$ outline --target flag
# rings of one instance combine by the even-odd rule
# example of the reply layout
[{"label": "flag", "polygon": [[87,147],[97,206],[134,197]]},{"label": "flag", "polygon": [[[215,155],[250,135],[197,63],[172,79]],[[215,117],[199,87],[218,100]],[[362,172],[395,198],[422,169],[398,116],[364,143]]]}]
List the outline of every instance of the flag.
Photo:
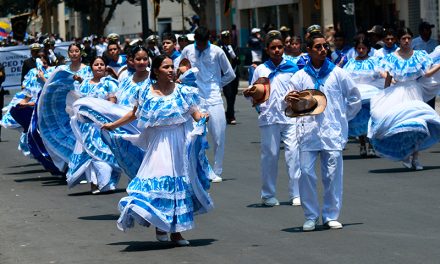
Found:
[{"label": "flag", "polygon": [[225,0],[224,5],[224,15],[227,16],[229,15],[232,7],[232,0]]},{"label": "flag", "polygon": [[160,12],[160,0],[152,0],[154,7],[154,18],[157,18]]},{"label": "flag", "polygon": [[11,16],[11,20],[13,35],[13,39],[20,41],[23,41],[25,37],[28,23],[28,19],[31,13],[25,13],[20,15],[19,15],[12,17]]},{"label": "flag", "polygon": [[4,21],[0,21],[0,40],[6,38],[8,36],[10,31],[11,31],[11,26],[9,22]]}]

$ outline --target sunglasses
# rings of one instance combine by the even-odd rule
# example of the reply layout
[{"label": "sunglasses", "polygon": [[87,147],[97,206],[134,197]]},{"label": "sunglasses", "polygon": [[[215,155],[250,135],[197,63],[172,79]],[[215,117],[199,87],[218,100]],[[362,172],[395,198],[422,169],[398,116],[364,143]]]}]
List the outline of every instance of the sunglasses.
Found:
[{"label": "sunglasses", "polygon": [[325,43],[326,44],[318,44],[313,47],[314,48],[319,51],[324,50],[322,49],[328,50],[329,48],[329,44]]}]

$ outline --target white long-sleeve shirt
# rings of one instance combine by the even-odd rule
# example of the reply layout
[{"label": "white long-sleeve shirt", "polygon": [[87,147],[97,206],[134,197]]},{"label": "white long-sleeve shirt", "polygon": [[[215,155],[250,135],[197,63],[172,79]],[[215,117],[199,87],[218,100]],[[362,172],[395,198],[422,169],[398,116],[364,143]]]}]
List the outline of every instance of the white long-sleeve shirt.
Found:
[{"label": "white long-sleeve shirt", "polygon": [[232,67],[227,58],[226,55],[220,47],[210,44],[201,52],[196,48],[195,44],[184,47],[181,55],[181,59],[186,58],[191,62],[192,67],[197,67],[199,70],[196,82],[199,89],[199,94],[201,98],[201,106],[206,105],[213,105],[222,104],[223,102],[221,95],[221,89],[230,82],[235,79],[235,74]]},{"label": "white long-sleeve shirt", "polygon": [[[355,117],[361,108],[361,97],[356,85],[344,70],[336,66],[323,80],[324,85],[318,89],[325,94],[327,99],[327,106],[323,113],[313,116],[308,116],[302,117],[297,120],[300,150],[303,151],[336,150],[342,151],[348,139],[348,121]],[[313,78],[302,69],[299,71],[290,79],[291,89],[299,91],[307,89],[312,89],[316,86]]]},{"label": "white long-sleeve shirt", "polygon": [[[290,85],[289,81],[294,73],[286,72],[287,73],[279,72],[270,80],[270,96],[268,100],[260,104],[259,107],[260,112],[258,118],[258,125],[261,126],[276,124],[295,124],[296,119],[288,117],[284,114],[285,104],[283,104],[285,95],[289,91]],[[253,83],[261,77],[268,77],[272,71],[264,64],[260,64],[255,70],[251,83]],[[280,65],[287,62],[284,58]]]}]

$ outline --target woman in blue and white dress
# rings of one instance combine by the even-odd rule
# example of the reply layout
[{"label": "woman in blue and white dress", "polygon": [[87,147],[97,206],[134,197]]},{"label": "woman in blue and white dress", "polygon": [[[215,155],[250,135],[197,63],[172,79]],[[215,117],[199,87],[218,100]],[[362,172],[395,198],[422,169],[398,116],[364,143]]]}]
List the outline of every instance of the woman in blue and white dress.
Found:
[{"label": "woman in blue and white dress", "polygon": [[[87,180],[91,185],[91,190],[93,194],[115,190],[120,177],[120,169],[114,156],[108,146],[102,141],[99,128],[90,123],[84,123],[79,121],[74,114],[70,123],[74,134],[76,138],[75,148],[69,162],[69,169],[67,175],[67,183],[71,188],[82,180]],[[84,80],[77,90],[84,99],[97,98],[115,103],[116,101],[115,95],[118,85],[117,81],[107,74],[106,65],[102,57],[95,57],[91,62],[93,77]]]},{"label": "woman in blue and white dress", "polygon": [[[23,92],[25,97],[18,103],[16,108],[11,109],[16,120],[20,120],[19,124],[20,123],[24,130],[21,136],[19,148],[26,156],[31,154],[28,138],[28,131],[31,121],[35,106],[40,93],[44,85],[49,77],[56,68],[48,66],[49,60],[45,55],[41,54],[40,58],[37,58],[36,63],[37,67],[32,69],[28,72],[24,78],[22,85],[24,87]],[[39,153],[32,153],[34,157],[38,159]]]},{"label": "woman in blue and white dress", "polygon": [[92,69],[81,62],[81,45],[77,43],[71,43],[68,48],[68,55],[70,62],[68,65],[62,65],[57,67],[46,83],[41,93],[36,107],[35,124],[35,132],[36,141],[41,142],[41,147],[47,149],[47,156],[49,156],[59,171],[66,172],[69,161],[74,149],[76,140],[70,125],[70,116],[72,115],[71,104],[79,97],[72,92],[77,90],[83,80],[93,76]]},{"label": "woman in blue and white dress", "polygon": [[32,156],[29,146],[28,137],[28,129],[31,122],[32,114],[34,109],[35,103],[42,88],[47,79],[55,68],[48,66],[48,58],[42,53],[40,53],[36,61],[37,67],[30,70],[26,75],[22,83],[23,90],[16,94],[11,102],[8,106],[8,110],[2,120],[2,124],[4,127],[22,129],[18,149],[26,156]]},{"label": "woman in blue and white dress", "polygon": [[440,45],[436,47],[433,52],[428,55],[432,58],[433,61],[433,64],[440,64]]},{"label": "woman in blue and white dress", "polygon": [[360,156],[364,157],[369,156],[376,156],[373,147],[369,143],[367,149],[367,141],[368,123],[370,116],[370,101],[371,97],[377,94],[384,85],[384,79],[380,72],[380,59],[376,57],[371,57],[368,55],[371,49],[371,45],[367,38],[356,38],[354,47],[356,50],[358,55],[354,58],[350,59],[344,66],[343,68],[351,77],[356,83],[362,99],[362,107],[354,119],[348,122],[349,128],[348,135],[352,137],[359,137],[360,147]]},{"label": "woman in blue and white dress", "polygon": [[81,44],[77,43],[73,43],[69,45],[68,50],[68,56],[70,60],[70,63],[66,65],[62,65],[58,67],[64,70],[70,71],[70,72],[74,73],[73,77],[75,81],[74,83],[75,89],[77,89],[84,79],[93,77],[93,75],[92,71],[90,67],[81,62],[82,57],[81,56],[82,49]]},{"label": "woman in blue and white dress", "polygon": [[407,27],[398,31],[398,38],[400,45],[400,49],[386,56],[382,61],[382,67],[386,74],[385,89],[371,99],[371,118],[369,123],[368,136],[378,155],[399,161],[400,159],[405,167],[422,171],[423,167],[419,161],[419,151],[428,148],[440,140],[440,117],[426,102],[438,93],[438,84],[433,81],[431,77],[440,69],[440,65],[432,66],[432,61],[425,51],[412,49],[411,45],[413,34]]},{"label": "woman in blue and white dress", "polygon": [[[149,63],[149,59],[147,51],[144,47],[139,46],[132,49],[133,59],[133,65],[135,72],[121,81],[113,94],[116,104],[109,101],[98,98],[82,98],[75,101],[73,105],[74,112],[79,121],[85,123],[92,122],[100,126],[105,123],[109,123],[118,119],[125,115],[132,110],[141,90],[145,89],[150,83],[148,67]],[[133,169],[133,165],[127,162],[127,154],[122,155],[117,151],[112,151],[119,165],[130,178],[134,178],[136,173]],[[136,121],[117,129],[117,133],[137,136],[141,131],[136,126]],[[119,148],[119,146],[110,145],[111,150]]]},{"label": "woman in blue and white dress", "polygon": [[[124,117],[114,122],[105,124],[102,128],[106,130],[112,130],[138,118],[138,126],[142,131],[139,137],[138,145],[144,150],[142,163],[138,168],[136,176],[130,183],[127,189],[128,195],[120,200],[119,207],[121,214],[117,224],[119,229],[124,230],[133,226],[135,220],[141,225],[148,226],[152,225],[156,227],[156,238],[160,241],[172,241],[179,246],[186,246],[190,243],[183,238],[180,232],[194,228],[194,215],[212,209],[213,205],[209,195],[206,191],[209,187],[208,173],[206,159],[203,159],[206,146],[206,138],[204,134],[207,115],[200,112],[198,106],[199,98],[197,88],[174,83],[174,68],[172,60],[165,55],[159,55],[153,59],[151,77],[153,83],[140,92],[139,99],[131,111]],[[198,122],[194,129],[193,120]],[[125,137],[122,135],[112,135],[116,137]],[[130,148],[124,151],[130,153]],[[167,232],[171,233],[169,239]]]},{"label": "woman in blue and white dress", "polygon": [[[8,105],[4,109],[3,111],[6,112],[2,117],[0,123],[3,127],[13,129],[20,129],[21,125],[11,116],[10,110],[14,107],[18,106],[19,108],[23,108],[28,107],[33,108],[37,99],[39,91],[41,90],[46,80],[55,68],[47,66],[47,58],[42,51],[40,52],[38,57],[36,60],[36,68],[31,69],[25,76],[22,85],[22,90],[16,93]],[[26,127],[29,125],[27,123]],[[25,130],[27,131],[27,127]]]}]

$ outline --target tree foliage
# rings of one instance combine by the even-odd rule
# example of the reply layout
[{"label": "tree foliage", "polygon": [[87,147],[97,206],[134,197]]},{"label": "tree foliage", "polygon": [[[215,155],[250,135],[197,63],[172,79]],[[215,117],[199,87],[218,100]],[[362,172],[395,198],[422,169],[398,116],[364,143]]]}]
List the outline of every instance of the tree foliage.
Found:
[{"label": "tree foliage", "polygon": [[0,0],[0,17],[5,17],[9,15],[17,15],[31,11],[33,9],[34,5],[33,1],[23,0]]},{"label": "tree foliage", "polygon": [[185,3],[189,3],[194,12],[200,17],[200,23],[203,24],[201,25],[206,24],[206,11],[205,13],[206,8],[207,0],[169,0],[172,2],[176,2],[181,3],[182,1]]},{"label": "tree foliage", "polygon": [[122,4],[125,1],[129,2],[131,4],[138,4],[141,2],[139,0],[110,0],[112,1],[100,0],[87,1],[81,0],[65,0],[66,5],[76,11],[89,15],[90,19],[89,28],[90,33],[102,35],[105,28],[111,19],[118,5]]}]

